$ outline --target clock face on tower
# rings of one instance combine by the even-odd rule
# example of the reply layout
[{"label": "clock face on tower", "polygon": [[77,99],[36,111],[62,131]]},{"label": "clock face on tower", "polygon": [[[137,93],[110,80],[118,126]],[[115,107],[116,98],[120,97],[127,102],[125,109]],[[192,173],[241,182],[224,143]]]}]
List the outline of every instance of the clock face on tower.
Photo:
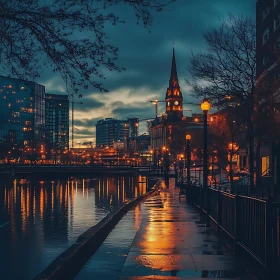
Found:
[{"label": "clock face on tower", "polygon": [[179,103],[178,101],[174,101],[174,105],[176,106],[180,104]]}]

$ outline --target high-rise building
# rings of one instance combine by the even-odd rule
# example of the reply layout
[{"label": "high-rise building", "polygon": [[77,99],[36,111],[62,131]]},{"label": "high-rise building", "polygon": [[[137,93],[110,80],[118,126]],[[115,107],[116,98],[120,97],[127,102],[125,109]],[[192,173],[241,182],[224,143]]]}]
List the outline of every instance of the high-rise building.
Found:
[{"label": "high-rise building", "polygon": [[279,60],[280,48],[280,0],[257,0],[256,7],[256,52],[257,50],[256,59],[256,66],[257,78],[263,77],[267,75],[268,73],[272,73],[275,77],[280,78],[279,64],[277,61]]},{"label": "high-rise building", "polygon": [[46,94],[45,109],[45,130],[46,148],[50,153],[55,155],[60,154],[66,151],[68,151],[69,147],[69,100],[67,95],[50,94]]},{"label": "high-rise building", "polygon": [[96,145],[97,147],[108,146],[113,146],[113,143],[119,141],[124,142],[129,136],[129,121],[127,120],[120,120],[112,118],[104,118],[106,119],[99,120],[96,125]]},{"label": "high-rise building", "polygon": [[134,138],[138,136],[139,130],[139,118],[128,118],[129,126],[129,137],[130,137]]},{"label": "high-rise building", "polygon": [[[280,89],[279,85],[280,77],[280,67],[279,63],[280,53],[280,0],[257,0],[256,5],[256,73],[257,77],[256,82],[256,88],[261,90],[260,92],[267,90],[261,97],[263,106],[268,104],[273,106],[274,119],[279,125],[280,119],[280,110],[278,105],[280,101]],[[261,178],[262,184],[269,188],[269,186],[278,186],[280,181],[280,170],[278,166],[280,166],[280,146],[279,139],[272,139],[273,137],[269,132],[262,140],[262,147],[260,148],[261,168]],[[275,188],[276,192],[280,193],[279,188]],[[277,129],[275,126],[275,135],[277,135]]]},{"label": "high-rise building", "polygon": [[45,117],[45,86],[33,82],[16,79],[0,76],[0,139],[1,151],[8,150],[9,154],[15,151],[33,151],[40,147],[44,141],[44,134],[43,136]]}]

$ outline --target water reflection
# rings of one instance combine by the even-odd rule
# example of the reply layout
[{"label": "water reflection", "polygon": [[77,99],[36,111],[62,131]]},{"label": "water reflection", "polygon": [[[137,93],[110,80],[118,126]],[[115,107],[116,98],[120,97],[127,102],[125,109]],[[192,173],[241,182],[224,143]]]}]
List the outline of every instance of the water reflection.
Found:
[{"label": "water reflection", "polygon": [[106,216],[108,212],[119,207],[120,205],[137,196],[146,192],[146,184],[137,182],[145,181],[143,178],[119,177],[114,178],[102,178],[98,179],[88,178],[81,179],[73,178],[66,180],[31,181],[22,179],[5,182],[0,182],[0,276],[4,275],[3,279],[30,279],[40,272],[57,256],[73,243],[79,235]]}]

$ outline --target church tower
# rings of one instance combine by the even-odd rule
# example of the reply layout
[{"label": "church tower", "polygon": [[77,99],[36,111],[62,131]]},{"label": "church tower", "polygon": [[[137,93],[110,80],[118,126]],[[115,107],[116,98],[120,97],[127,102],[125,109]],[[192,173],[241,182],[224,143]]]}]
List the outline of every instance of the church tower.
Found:
[{"label": "church tower", "polygon": [[183,115],[183,99],[179,84],[176,65],[175,52],[174,47],[173,50],[173,55],[172,60],[171,73],[169,82],[169,86],[167,89],[165,100],[166,104],[166,114],[170,117],[175,120],[175,119],[179,120],[182,119]]}]

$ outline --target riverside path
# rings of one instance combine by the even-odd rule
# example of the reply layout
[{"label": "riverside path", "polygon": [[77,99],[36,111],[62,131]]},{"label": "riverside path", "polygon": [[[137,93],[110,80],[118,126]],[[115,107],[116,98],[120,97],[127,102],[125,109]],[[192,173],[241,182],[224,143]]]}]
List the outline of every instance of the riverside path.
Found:
[{"label": "riverside path", "polygon": [[101,279],[144,280],[159,279],[163,280],[202,279],[217,278],[224,279],[242,279],[246,280],[257,279],[246,266],[246,260],[236,256],[230,253],[211,228],[207,227],[201,219],[199,213],[186,204],[185,199],[178,200],[178,189],[174,187],[174,181],[170,178],[170,184],[168,188],[161,181],[160,193],[149,198],[133,209],[128,212],[110,234],[98,250],[76,276],[74,280],[89,279]]}]

